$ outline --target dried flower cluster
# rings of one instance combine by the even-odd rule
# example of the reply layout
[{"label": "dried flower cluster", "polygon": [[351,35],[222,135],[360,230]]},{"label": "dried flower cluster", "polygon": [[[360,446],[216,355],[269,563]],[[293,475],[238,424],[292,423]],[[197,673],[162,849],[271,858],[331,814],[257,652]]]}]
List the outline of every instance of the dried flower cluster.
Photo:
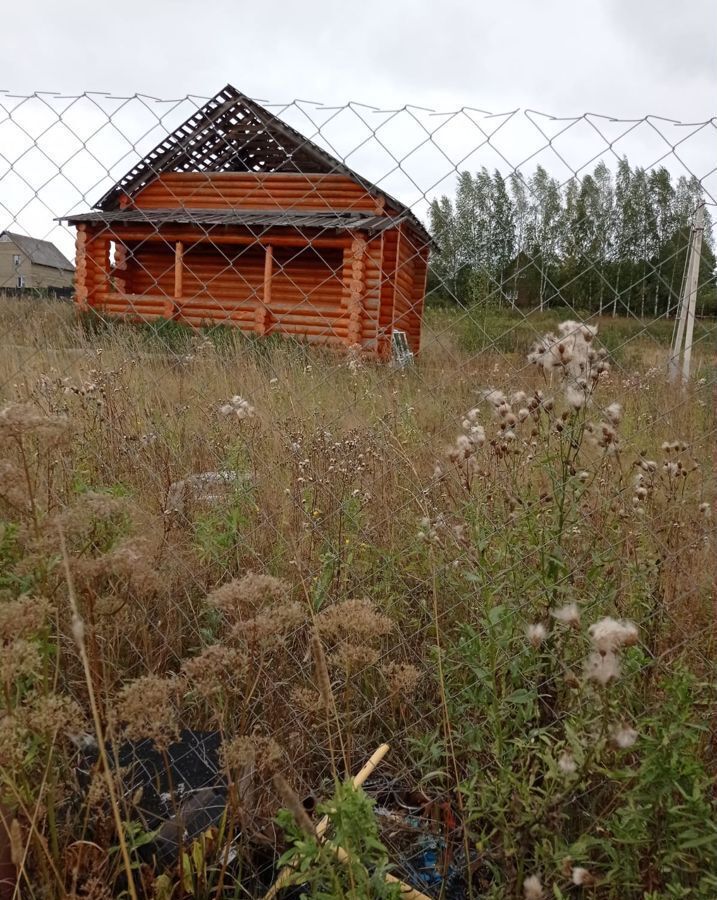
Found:
[{"label": "dried flower cluster", "polygon": [[178,681],[172,677],[166,678],[154,675],[147,675],[138,678],[122,687],[117,696],[111,711],[111,716],[114,723],[119,726],[124,737],[129,740],[152,739],[158,748],[165,748],[176,739],[179,731],[179,720],[177,703],[179,687]]},{"label": "dried flower cluster", "polygon": [[319,634],[326,643],[332,645],[347,639],[354,641],[358,640],[368,643],[372,643],[391,633],[395,626],[391,618],[377,611],[373,602],[366,598],[343,601],[330,605],[320,612],[316,618],[316,626]]},{"label": "dried flower cluster", "polygon": [[378,646],[381,639],[391,633],[395,626],[393,620],[376,610],[375,605],[367,598],[339,602],[325,608],[316,618],[317,633],[330,650],[328,660],[331,666],[349,676],[363,671],[376,665],[380,657]]},{"label": "dried flower cluster", "polygon": [[206,699],[211,700],[221,693],[238,691],[247,677],[248,663],[246,655],[238,649],[220,644],[214,644],[207,647],[198,655],[184,661],[182,665],[182,673],[187,678],[188,687]]},{"label": "dried flower cluster", "polygon": [[235,418],[241,421],[255,416],[255,409],[249,402],[239,395],[234,395],[227,401],[219,406],[219,412],[222,416]]},{"label": "dried flower cluster", "polygon": [[457,465],[468,467],[472,465],[476,453],[485,445],[486,435],[484,427],[477,421],[480,414],[479,409],[475,408],[468,411],[462,423],[463,432],[456,439],[455,443],[446,453],[449,460]]},{"label": "dried flower cluster", "polygon": [[231,624],[248,619],[258,612],[268,609],[273,609],[286,603],[290,596],[290,586],[283,580],[267,575],[251,572],[240,578],[233,580],[219,587],[208,595],[207,604],[221,612]]},{"label": "dried flower cluster", "polygon": [[569,320],[558,325],[558,335],[548,333],[535,342],[527,357],[529,362],[539,367],[551,383],[554,377],[558,377],[563,386],[566,400],[569,406],[576,410],[586,405],[599,379],[608,374],[607,351],[603,348],[596,350],[594,346],[594,339],[597,334],[597,327]]},{"label": "dried flower cluster", "polygon": [[269,780],[276,772],[284,756],[281,747],[271,738],[255,734],[250,736],[241,735],[228,740],[222,744],[220,755],[223,765],[239,783],[245,773],[250,772],[252,777],[258,777],[262,780]]},{"label": "dried flower cluster", "polygon": [[390,662],[380,667],[386,680],[390,695],[409,702],[415,695],[422,677],[420,670],[412,664],[400,662]]}]

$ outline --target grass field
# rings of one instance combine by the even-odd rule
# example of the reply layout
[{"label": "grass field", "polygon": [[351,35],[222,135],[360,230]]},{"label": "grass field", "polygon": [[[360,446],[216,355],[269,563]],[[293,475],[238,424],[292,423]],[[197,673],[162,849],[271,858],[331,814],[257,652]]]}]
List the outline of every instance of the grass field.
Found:
[{"label": "grass field", "polygon": [[[429,312],[420,361],[403,371],[271,339],[259,344],[223,330],[201,335],[174,327],[83,326],[64,303],[0,305],[0,716],[0,792],[21,898],[147,896],[213,898],[261,896],[250,872],[258,851],[274,843],[313,864],[303,877],[311,897],[394,897],[399,888],[382,880],[396,853],[359,796],[343,789],[329,807],[334,836],[350,853],[350,865],[282,818],[283,828],[272,826],[280,807],[293,803],[277,773],[300,795],[332,795],[332,780],[356,771],[382,741],[392,745],[385,770],[451,806],[445,853],[471,861],[468,897],[703,898],[717,895],[714,703],[714,328],[698,322],[693,381],[686,392],[663,377],[673,323],[602,319],[592,348],[605,347],[608,366],[573,403],[557,370],[551,381],[525,358],[534,339],[559,324],[559,315]],[[73,772],[78,734],[100,729],[110,742],[151,737],[162,751],[181,728],[219,730],[230,801],[221,832],[194,843],[178,871],[158,877],[136,863],[145,838],[117,784],[101,771],[80,799]],[[171,490],[172,483],[205,472],[237,472],[209,502]],[[239,833],[243,875],[229,874],[225,847]]]}]

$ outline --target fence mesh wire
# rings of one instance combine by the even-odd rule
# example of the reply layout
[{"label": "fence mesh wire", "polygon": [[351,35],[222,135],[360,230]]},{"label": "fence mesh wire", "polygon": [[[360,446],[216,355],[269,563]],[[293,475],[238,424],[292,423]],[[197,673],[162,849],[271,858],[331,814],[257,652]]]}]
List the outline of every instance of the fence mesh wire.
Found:
[{"label": "fence mesh wire", "polygon": [[[319,850],[298,881],[327,896],[390,896],[386,872],[430,897],[564,896],[588,886],[600,897],[713,896],[712,753],[706,714],[715,643],[710,629],[714,326],[717,305],[711,220],[717,188],[715,119],[689,124],[653,116],[628,121],[592,114],[561,118],[530,110],[382,110],[355,103],[333,108],[307,101],[263,105],[292,129],[282,139],[248,128],[244,144],[203,122],[206,99],[0,94],[0,286],[2,318],[0,461],[3,812],[20,896],[156,896],[235,897],[264,895],[278,876],[277,857],[291,842],[291,825],[275,826],[277,809],[301,801],[316,828],[315,810],[386,741],[392,749],[364,786],[376,804],[370,814],[346,794],[330,805],[331,835],[349,851],[351,865]],[[694,212],[704,202],[706,222],[696,295],[692,379],[685,385],[668,382],[667,363],[685,277]],[[323,170],[298,192],[238,194],[216,171],[261,178],[314,165],[324,150]],[[405,288],[398,251],[377,261],[374,313],[370,313],[370,262],[355,268],[355,240],[384,247],[383,215],[408,228]],[[117,203],[111,217],[95,205],[144,160],[144,189],[173,173],[160,201]],[[151,152],[190,118],[200,126],[179,160]],[[91,738],[99,728],[107,740],[124,840]],[[86,227],[104,255],[82,259],[82,287],[73,272],[78,233]],[[346,171],[361,175],[358,193],[326,187]],[[429,255],[425,300],[417,261]],[[143,864],[128,879],[123,853]],[[393,306],[383,315],[384,284],[391,285]],[[375,826],[386,856],[368,839]],[[351,331],[354,307],[365,324]]]}]

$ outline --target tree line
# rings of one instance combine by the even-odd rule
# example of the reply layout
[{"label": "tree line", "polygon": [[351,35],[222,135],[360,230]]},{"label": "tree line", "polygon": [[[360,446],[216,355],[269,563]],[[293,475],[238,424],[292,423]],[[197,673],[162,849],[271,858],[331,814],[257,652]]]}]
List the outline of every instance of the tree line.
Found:
[{"label": "tree line", "polygon": [[[673,315],[679,299],[694,211],[704,197],[698,179],[681,176],[674,182],[667,168],[631,168],[626,158],[621,158],[614,173],[601,161],[590,174],[561,183],[540,166],[527,178],[517,171],[504,178],[499,171],[460,172],[454,200],[444,196],[431,202],[430,227],[437,246],[432,254],[429,282],[430,296],[434,301],[464,305],[484,303],[542,309],[562,305],[601,314]],[[704,314],[717,314],[717,292],[711,223],[708,210],[702,252],[697,307]]]}]

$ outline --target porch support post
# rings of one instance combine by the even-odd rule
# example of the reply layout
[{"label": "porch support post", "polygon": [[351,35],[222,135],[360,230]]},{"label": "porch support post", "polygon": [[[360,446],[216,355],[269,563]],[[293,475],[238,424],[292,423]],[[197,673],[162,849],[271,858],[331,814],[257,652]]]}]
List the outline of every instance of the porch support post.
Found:
[{"label": "porch support post", "polygon": [[345,272],[350,275],[348,287],[348,308],[349,318],[346,342],[348,346],[361,345],[364,311],[363,303],[365,290],[365,260],[367,245],[366,240],[359,235],[355,235],[348,250],[351,262],[350,272]]},{"label": "porch support post", "polygon": [[183,245],[182,241],[176,241],[175,246],[174,290],[173,293],[173,299],[168,298],[165,302],[164,318],[171,319],[175,318],[179,303],[183,295]]},{"label": "porch support post", "polygon": [[271,244],[268,244],[265,249],[265,260],[264,271],[263,294],[261,300],[257,302],[255,314],[255,327],[256,333],[262,335],[266,334],[270,324],[270,313],[273,267],[273,248]]},{"label": "porch support post", "polygon": [[88,309],[87,269],[86,245],[87,239],[87,226],[83,223],[78,223],[77,227],[76,240],[75,279],[75,301],[79,310],[84,311]]}]

